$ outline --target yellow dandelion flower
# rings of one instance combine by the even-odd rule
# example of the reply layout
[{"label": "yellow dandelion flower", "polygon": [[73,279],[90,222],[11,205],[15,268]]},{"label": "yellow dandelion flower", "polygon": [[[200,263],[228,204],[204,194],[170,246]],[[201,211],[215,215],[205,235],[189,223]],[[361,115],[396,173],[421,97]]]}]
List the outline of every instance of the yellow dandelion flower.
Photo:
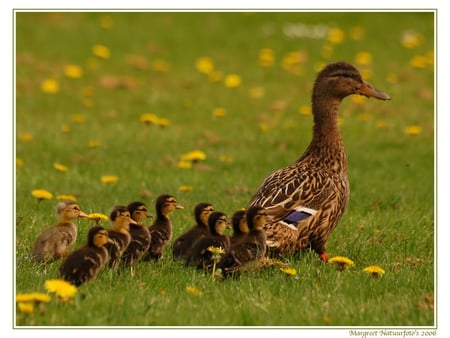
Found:
[{"label": "yellow dandelion flower", "polygon": [[110,58],[111,54],[111,53],[110,49],[106,46],[101,44],[97,44],[92,47],[92,51],[95,56],[102,59],[106,59]]},{"label": "yellow dandelion flower", "polygon": [[341,271],[343,270],[354,266],[354,262],[350,259],[346,257],[340,256],[336,256],[331,258],[327,261],[329,262],[327,263],[334,264],[337,270]]},{"label": "yellow dandelion flower", "polygon": [[309,116],[312,115],[312,109],[310,105],[302,105],[301,107],[300,105],[299,112],[300,114],[305,116]]},{"label": "yellow dandelion flower", "polygon": [[70,131],[70,126],[66,124],[65,124],[61,126],[61,132],[64,133],[69,133]]},{"label": "yellow dandelion flower", "polygon": [[112,16],[108,15],[104,15],[100,17],[99,20],[100,27],[103,29],[112,29],[114,24],[114,22]]},{"label": "yellow dandelion flower", "polygon": [[58,92],[59,90],[59,82],[55,79],[46,79],[42,81],[40,86],[42,92],[50,94],[54,94]]},{"label": "yellow dandelion flower", "polygon": [[71,119],[72,121],[72,122],[80,124],[84,123],[86,120],[86,116],[83,114],[75,114],[77,115],[73,115]]},{"label": "yellow dandelion flower", "polygon": [[186,288],[187,292],[196,296],[200,296],[204,293],[203,292],[199,290],[195,287],[191,286],[187,286]]},{"label": "yellow dandelion flower", "polygon": [[401,40],[401,44],[404,48],[411,49],[416,48],[422,45],[423,41],[423,35],[413,30],[407,30],[402,33]]},{"label": "yellow dandelion flower", "polygon": [[77,290],[76,286],[75,286],[68,282],[64,280],[60,279],[49,279],[51,280],[46,280],[44,286],[49,292],[53,292],[54,293],[60,298],[65,301],[76,296]]},{"label": "yellow dandelion flower", "polygon": [[163,73],[167,72],[169,69],[169,64],[167,61],[159,59],[160,60],[156,60],[151,63],[151,68],[154,72]]},{"label": "yellow dandelion flower", "polygon": [[414,136],[418,135],[422,133],[422,127],[418,125],[410,125],[405,128],[404,132],[406,135],[410,135]]},{"label": "yellow dandelion flower", "polygon": [[182,155],[181,157],[181,161],[189,161],[196,162],[201,161],[206,159],[206,155],[203,151],[199,150],[196,150],[189,152]]},{"label": "yellow dandelion flower", "polygon": [[99,142],[101,141],[95,140],[89,140],[88,145],[89,148],[94,148],[99,147],[101,143]]},{"label": "yellow dandelion flower", "polygon": [[155,114],[149,113],[145,113],[140,116],[140,121],[147,124],[155,124],[158,120],[159,119]]},{"label": "yellow dandelion flower", "polygon": [[24,163],[23,159],[19,158],[16,158],[16,168],[19,168],[23,166],[24,164]]},{"label": "yellow dandelion flower", "polygon": [[350,33],[350,38],[354,40],[362,40],[365,36],[365,31],[363,27],[361,26],[355,26],[351,28]]},{"label": "yellow dandelion flower", "polygon": [[263,48],[259,53],[258,59],[260,67],[266,68],[271,67],[274,63],[275,58],[275,54],[273,50],[269,48]]},{"label": "yellow dandelion flower", "polygon": [[170,126],[171,122],[169,119],[165,118],[158,118],[155,123],[157,125],[161,127],[166,127]]},{"label": "yellow dandelion flower", "polygon": [[214,255],[220,255],[225,253],[225,250],[221,247],[210,246],[206,249],[209,251]]},{"label": "yellow dandelion flower", "polygon": [[236,74],[230,74],[226,76],[224,80],[224,83],[227,88],[235,88],[240,86],[242,82],[242,80],[240,76]]},{"label": "yellow dandelion flower", "polygon": [[17,306],[20,312],[27,314],[31,314],[35,311],[34,310],[35,307],[33,302],[21,302],[17,304]]},{"label": "yellow dandelion flower", "polygon": [[87,217],[88,219],[93,220],[97,222],[104,221],[108,221],[108,216],[104,214],[100,213],[89,213]]},{"label": "yellow dandelion flower", "polygon": [[385,270],[380,267],[375,265],[371,265],[363,269],[362,271],[367,273],[371,275],[372,277],[377,278],[381,277],[385,274]]},{"label": "yellow dandelion flower", "polygon": [[102,183],[107,184],[114,183],[118,181],[119,179],[119,177],[114,175],[105,175],[101,177],[101,179]]},{"label": "yellow dandelion flower", "polygon": [[178,191],[183,192],[189,192],[193,191],[193,187],[189,185],[182,185],[178,187]]},{"label": "yellow dandelion flower", "polygon": [[280,270],[289,276],[296,276],[297,274],[297,273],[296,269],[287,267],[283,267],[281,268],[280,269]]},{"label": "yellow dandelion flower", "polygon": [[53,167],[58,171],[63,172],[67,172],[69,168],[66,166],[62,164],[58,163],[54,162],[56,163],[53,163]]},{"label": "yellow dandelion flower", "polygon": [[76,202],[77,200],[76,196],[68,194],[58,194],[56,197],[57,200],[68,200]]},{"label": "yellow dandelion flower", "polygon": [[192,168],[192,163],[191,161],[181,160],[178,163],[178,167],[182,169],[187,169]]},{"label": "yellow dandelion flower", "polygon": [[367,99],[365,96],[359,95],[351,95],[350,100],[351,98],[352,103],[355,104],[360,105],[364,103]]},{"label": "yellow dandelion flower", "polygon": [[420,55],[415,55],[410,61],[410,65],[415,68],[425,68],[428,64],[428,60],[426,56]]},{"label": "yellow dandelion flower", "polygon": [[53,198],[53,194],[50,192],[44,189],[37,189],[32,191],[32,196],[33,196],[39,200],[41,200],[48,199],[48,200]]},{"label": "yellow dandelion flower", "polygon": [[51,298],[48,294],[41,293],[37,292],[33,292],[31,293],[22,293],[16,294],[16,301],[17,303],[26,302],[50,302]]},{"label": "yellow dandelion flower", "polygon": [[221,107],[218,107],[213,110],[213,116],[218,117],[222,117],[226,115],[226,111],[225,109]]},{"label": "yellow dandelion flower", "polygon": [[19,133],[18,136],[19,140],[23,142],[31,142],[33,140],[33,136],[32,134],[23,132],[24,133]]},{"label": "yellow dandelion flower", "polygon": [[70,64],[64,67],[64,75],[65,73],[66,77],[73,78],[81,78],[83,74],[83,70],[80,65]]},{"label": "yellow dandelion flower", "polygon": [[201,57],[196,60],[195,68],[201,73],[203,73],[209,75],[214,71],[214,65],[212,60],[208,57]]},{"label": "yellow dandelion flower", "polygon": [[373,58],[371,53],[366,51],[361,51],[356,54],[355,59],[356,64],[365,66],[371,64]]},{"label": "yellow dandelion flower", "polygon": [[338,44],[342,43],[345,39],[345,34],[343,30],[339,28],[331,28],[328,32],[327,40],[333,44]]},{"label": "yellow dandelion flower", "polygon": [[264,88],[260,87],[253,87],[249,89],[248,93],[249,97],[253,99],[257,99],[263,97],[265,93],[265,92]]}]

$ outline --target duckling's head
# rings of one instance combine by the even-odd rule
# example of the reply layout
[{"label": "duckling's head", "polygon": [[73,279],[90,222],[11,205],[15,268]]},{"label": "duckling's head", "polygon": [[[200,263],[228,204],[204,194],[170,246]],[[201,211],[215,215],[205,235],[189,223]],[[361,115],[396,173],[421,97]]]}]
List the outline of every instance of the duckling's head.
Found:
[{"label": "duckling's head", "polygon": [[382,100],[390,100],[389,95],[376,89],[369,83],[363,80],[359,71],[355,67],[348,63],[344,62],[336,62],[327,65],[318,75],[314,85],[313,96],[313,101],[318,100],[322,97],[329,97],[340,100],[349,95],[356,94],[368,97],[371,97]]},{"label": "duckling's head", "polygon": [[208,227],[208,221],[209,217],[215,210],[213,205],[209,203],[201,203],[197,204],[194,210],[194,214],[196,222],[200,225],[204,225],[207,229]]},{"label": "duckling's head", "polygon": [[211,234],[214,234],[223,235],[225,230],[227,227],[228,222],[227,218],[225,214],[221,212],[213,212],[210,216],[209,215],[208,224]]},{"label": "duckling's head", "polygon": [[249,228],[246,220],[245,213],[246,213],[245,209],[242,209],[235,212],[232,217],[232,222],[233,232],[236,236],[237,235],[249,232]]},{"label": "duckling's head", "polygon": [[57,205],[57,213],[61,221],[70,221],[75,218],[80,217],[87,217],[88,215],[82,211],[81,211],[80,207],[76,202],[68,200],[64,200],[66,201],[60,201]]},{"label": "duckling's head", "polygon": [[263,229],[264,224],[268,221],[268,215],[264,208],[260,206],[252,206],[247,210],[246,217],[248,226],[250,230],[259,230]]},{"label": "duckling's head", "polygon": [[184,207],[177,203],[177,201],[175,197],[171,195],[165,194],[159,196],[156,201],[156,207],[155,205],[156,211],[158,216],[162,216],[167,217],[170,212],[177,209],[184,209]]},{"label": "duckling's head", "polygon": [[109,216],[112,226],[113,229],[117,231],[125,230],[128,231],[129,229],[129,224],[138,224],[132,219],[131,218],[130,213],[127,208],[127,207],[120,205],[119,206],[115,206],[111,211]]},{"label": "duckling's head", "polygon": [[137,222],[139,225],[143,219],[148,218],[153,216],[148,211],[148,210],[147,206],[143,203],[138,201],[137,201],[130,203],[127,207],[128,211],[130,212],[131,218]]},{"label": "duckling's head", "polygon": [[90,229],[88,233],[88,246],[92,247],[94,246],[99,248],[103,247],[106,243],[110,242],[110,241],[107,230],[104,228],[100,226],[95,226]]}]

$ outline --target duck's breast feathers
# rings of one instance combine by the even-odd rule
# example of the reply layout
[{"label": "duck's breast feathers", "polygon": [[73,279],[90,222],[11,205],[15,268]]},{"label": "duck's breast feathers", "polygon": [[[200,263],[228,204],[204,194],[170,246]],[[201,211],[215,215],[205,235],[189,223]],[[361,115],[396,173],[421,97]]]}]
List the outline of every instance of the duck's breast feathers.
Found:
[{"label": "duck's breast feathers", "polygon": [[336,193],[348,194],[345,180],[337,175],[317,170],[307,170],[306,166],[297,164],[276,171],[266,178],[248,206],[259,205],[265,208],[267,212],[272,218],[273,221],[281,220],[290,214],[294,211],[303,211],[311,215],[315,214],[321,207],[324,202]]}]

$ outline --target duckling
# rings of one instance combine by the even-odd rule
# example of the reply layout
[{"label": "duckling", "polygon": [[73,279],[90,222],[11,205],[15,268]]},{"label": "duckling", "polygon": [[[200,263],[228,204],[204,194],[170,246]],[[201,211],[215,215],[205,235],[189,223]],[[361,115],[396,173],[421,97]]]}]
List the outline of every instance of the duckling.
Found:
[{"label": "duckling", "polygon": [[238,270],[250,262],[259,260],[266,255],[266,236],[263,228],[268,220],[268,215],[264,208],[257,206],[251,206],[246,213],[246,222],[250,231],[233,246],[230,249],[221,259],[217,266],[218,268],[222,269],[222,272],[225,276]]},{"label": "duckling", "polygon": [[110,256],[109,267],[114,270],[118,268],[120,261],[121,257],[127,248],[131,240],[129,229],[130,224],[136,224],[136,221],[130,218],[130,213],[125,206],[120,205],[114,207],[111,211],[109,216],[111,227],[108,231],[109,238],[111,239],[111,242],[106,244],[105,246]]},{"label": "duckling", "polygon": [[143,225],[141,222],[146,218],[153,217],[148,211],[147,207],[143,202],[136,201],[129,204],[127,208],[136,224],[130,224],[129,229],[131,240],[127,248],[122,256],[122,262],[124,266],[133,266],[137,264],[147,252],[150,246],[151,238],[150,232],[147,226]]},{"label": "duckling", "polygon": [[326,245],[330,233],[334,230],[345,211],[349,198],[349,186],[347,160],[342,137],[339,130],[338,115],[341,102],[347,96],[355,94],[382,100],[390,100],[389,95],[378,90],[362,79],[361,75],[355,67],[345,62],[336,62],[328,65],[317,75],[312,94],[312,109],[314,120],[312,140],[307,148],[297,161],[286,167],[275,171],[264,179],[257,191],[251,199],[248,206],[261,205],[273,219],[265,225],[267,242],[272,252],[279,254],[289,254],[307,249],[313,249],[324,262],[328,260]]},{"label": "duckling", "polygon": [[65,259],[59,268],[59,273],[60,277],[68,281],[78,287],[82,284],[96,278],[99,273],[104,267],[109,259],[109,255],[107,249],[105,248],[105,244],[111,241],[108,235],[108,231],[104,228],[100,226],[95,226],[89,230],[87,244],[84,246],[74,251],[68,256]]},{"label": "duckling", "polygon": [[59,218],[59,221],[57,225],[47,229],[39,235],[35,241],[31,258],[38,262],[48,262],[63,257],[67,255],[71,246],[76,242],[77,236],[77,225],[72,221],[78,217],[86,218],[87,214],[83,212],[78,204],[72,201],[62,201],[57,204],[57,214]]},{"label": "duckling", "polygon": [[213,266],[213,254],[207,249],[210,247],[222,248],[226,253],[230,247],[230,240],[228,236],[224,235],[224,232],[227,227],[228,222],[225,214],[221,212],[214,212],[209,216],[208,223],[210,234],[202,238],[195,244],[191,255],[187,257],[186,265],[190,265],[197,266],[197,268],[203,268],[207,270]]},{"label": "duckling", "polygon": [[235,212],[232,217],[232,225],[233,233],[231,237],[230,238],[230,248],[231,248],[244,238],[249,232],[250,231],[247,222],[245,215],[246,213],[245,209],[243,209]]},{"label": "duckling", "polygon": [[147,254],[144,259],[148,260],[152,259],[157,260],[162,256],[163,251],[167,246],[172,238],[173,233],[172,228],[172,223],[169,218],[169,214],[176,209],[184,209],[184,207],[179,204],[174,196],[163,194],[158,197],[155,204],[156,214],[157,216],[154,222],[150,227],[151,243]]},{"label": "duckling", "polygon": [[194,209],[194,216],[196,221],[196,225],[185,232],[176,239],[173,244],[172,251],[174,260],[185,259],[196,242],[201,238],[209,234],[208,219],[210,215],[214,212],[214,208],[212,204],[208,203],[198,203]]}]

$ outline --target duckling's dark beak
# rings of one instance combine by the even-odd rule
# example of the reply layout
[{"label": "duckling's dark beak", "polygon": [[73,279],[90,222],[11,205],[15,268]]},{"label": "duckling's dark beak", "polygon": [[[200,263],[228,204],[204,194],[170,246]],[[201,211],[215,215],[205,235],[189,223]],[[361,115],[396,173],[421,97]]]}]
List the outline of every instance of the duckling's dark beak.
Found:
[{"label": "duckling's dark beak", "polygon": [[184,207],[182,205],[178,204],[176,204],[175,208],[178,209],[184,209]]},{"label": "duckling's dark beak", "polygon": [[363,83],[359,89],[358,93],[356,94],[362,95],[368,97],[373,97],[377,99],[384,100],[389,100],[391,99],[389,95],[379,90],[374,87],[369,83],[365,81],[363,81]]},{"label": "duckling's dark beak", "polygon": [[88,214],[87,214],[82,211],[81,212],[80,210],[79,215],[78,217],[85,218],[89,217],[88,216]]}]

